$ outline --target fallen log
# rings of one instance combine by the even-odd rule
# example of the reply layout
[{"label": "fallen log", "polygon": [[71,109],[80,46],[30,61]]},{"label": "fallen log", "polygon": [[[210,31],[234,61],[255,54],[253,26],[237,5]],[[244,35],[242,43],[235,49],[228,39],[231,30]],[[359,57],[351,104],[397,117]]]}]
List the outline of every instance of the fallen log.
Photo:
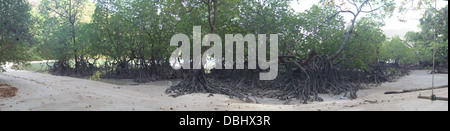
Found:
[{"label": "fallen log", "polygon": [[[418,96],[418,98],[423,99],[433,100],[431,96]],[[435,101],[436,100],[448,101],[448,98],[444,97],[435,97]]]},{"label": "fallen log", "polygon": [[434,87],[424,88],[416,89],[404,90],[388,91],[387,91],[383,94],[397,94],[404,93],[413,92],[427,90],[435,89],[444,88],[448,88],[448,85],[442,85],[444,86],[439,86],[432,88]]}]

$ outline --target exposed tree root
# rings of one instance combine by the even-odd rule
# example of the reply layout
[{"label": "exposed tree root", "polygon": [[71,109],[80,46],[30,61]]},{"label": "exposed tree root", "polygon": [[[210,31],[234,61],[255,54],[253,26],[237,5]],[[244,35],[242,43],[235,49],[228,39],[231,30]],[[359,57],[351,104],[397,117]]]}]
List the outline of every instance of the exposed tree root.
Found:
[{"label": "exposed tree root", "polygon": [[[307,61],[300,62],[296,62],[294,71],[291,67],[281,67],[280,72],[277,79],[272,81],[259,81],[258,77],[259,71],[255,70],[236,70],[225,72],[221,70],[213,70],[209,76],[214,79],[214,83],[221,83],[229,87],[237,92],[240,92],[248,96],[264,97],[275,98],[286,101],[287,104],[293,99],[298,99],[303,103],[307,103],[311,101],[324,101],[318,94],[323,94],[338,95],[342,94],[346,97],[353,99],[357,98],[357,91],[366,87],[364,85],[373,84],[378,85],[383,82],[391,80],[396,78],[396,76],[407,74],[409,70],[405,69],[397,69],[382,65],[372,69],[369,71],[363,70],[341,69],[334,66],[332,62],[328,60],[326,56],[321,55],[313,58],[309,57]],[[286,60],[282,60],[288,63],[293,61]]]},{"label": "exposed tree root", "polygon": [[68,76],[77,77],[82,77],[91,76],[98,71],[103,72],[100,74],[100,78],[105,78],[128,79],[133,79],[137,82],[142,83],[158,80],[165,79],[176,79],[185,77],[182,70],[174,70],[170,67],[169,63],[164,63],[152,65],[142,64],[137,66],[128,64],[128,62],[119,62],[114,64],[110,66],[99,67],[95,67],[94,64],[86,62],[80,62],[79,66],[75,68],[70,66],[68,62],[57,62],[52,65],[48,65],[49,67],[49,72],[54,75]]},{"label": "exposed tree root", "polygon": [[171,94],[171,96],[175,97],[186,94],[197,93],[207,93],[218,94],[222,94],[230,96],[230,98],[236,97],[240,99],[244,100],[248,102],[252,102],[252,100],[247,97],[247,96],[235,91],[231,88],[225,86],[219,85],[214,84],[208,81],[203,70],[195,70],[192,74],[187,76],[183,81],[178,84],[174,86],[172,86],[165,91],[167,94]]},{"label": "exposed tree root", "polygon": [[57,75],[75,76],[90,75],[95,71],[103,70],[102,78],[135,79],[136,82],[146,82],[164,79],[170,79],[185,78],[180,83],[164,91],[174,97],[186,94],[197,93],[201,93],[222,94],[230,96],[230,98],[236,97],[242,100],[249,102],[257,101],[255,97],[264,97],[275,98],[286,101],[287,104],[294,99],[298,99],[302,103],[306,103],[314,101],[323,101],[319,94],[339,95],[346,94],[343,96],[353,99],[357,98],[356,92],[369,84],[378,85],[383,82],[392,80],[401,75],[408,74],[409,70],[406,68],[399,69],[392,65],[387,64],[385,65],[379,64],[371,67],[367,70],[343,69],[339,68],[329,60],[327,56],[323,55],[317,55],[313,51],[305,61],[295,61],[295,57],[290,56],[279,59],[284,63],[280,67],[277,79],[270,81],[260,81],[259,76],[260,70],[211,70],[211,73],[205,74],[204,70],[194,70],[188,75],[186,75],[188,70],[173,70],[169,64],[157,64],[153,66],[143,64],[134,67],[117,64],[110,67],[100,68],[85,66],[90,64],[83,64],[76,69],[70,67],[68,63],[60,62],[55,63],[50,69],[51,73]]},{"label": "exposed tree root", "polygon": [[337,95],[343,93],[349,93],[351,99],[355,99],[357,97],[355,92],[363,87],[359,84],[355,84],[348,78],[354,74],[349,74],[350,76],[346,76],[345,71],[340,71],[324,56],[318,56],[310,61],[304,66],[297,66],[301,70],[296,70],[293,72],[283,76],[279,79],[277,81],[279,88],[283,93],[277,97],[288,102],[293,98],[301,100],[305,105],[309,101],[324,101],[318,94],[328,94]]},{"label": "exposed tree root", "polygon": [[57,62],[56,62],[52,65],[48,65],[49,67],[49,73],[54,74],[52,75],[70,76],[79,77],[91,75],[96,71],[99,69],[95,67],[91,64],[89,64],[85,62],[80,62],[78,66],[75,68],[71,67],[68,61],[65,62],[59,61]]}]

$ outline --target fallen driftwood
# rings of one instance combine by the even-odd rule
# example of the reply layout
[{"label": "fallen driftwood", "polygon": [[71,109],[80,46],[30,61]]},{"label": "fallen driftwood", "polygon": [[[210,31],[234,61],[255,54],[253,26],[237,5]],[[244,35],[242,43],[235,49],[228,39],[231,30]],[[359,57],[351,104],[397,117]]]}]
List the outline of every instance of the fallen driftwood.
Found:
[{"label": "fallen driftwood", "polygon": [[442,85],[444,86],[439,86],[432,88],[433,87],[427,88],[414,89],[406,90],[401,90],[391,91],[387,91],[383,94],[397,94],[404,93],[413,92],[427,90],[435,89],[444,88],[448,88],[448,85]]},{"label": "fallen driftwood", "polygon": [[[444,97],[436,97],[435,100],[449,101],[448,100],[448,98]],[[423,99],[427,99],[432,100],[432,97],[430,96],[418,96],[418,98]]]}]

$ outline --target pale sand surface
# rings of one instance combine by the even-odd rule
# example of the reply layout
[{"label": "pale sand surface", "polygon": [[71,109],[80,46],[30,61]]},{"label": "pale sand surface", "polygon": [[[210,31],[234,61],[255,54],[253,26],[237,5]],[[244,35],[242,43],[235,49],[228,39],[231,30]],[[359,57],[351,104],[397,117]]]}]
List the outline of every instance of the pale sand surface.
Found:
[{"label": "pale sand surface", "polygon": [[[358,91],[358,98],[353,100],[345,99],[339,99],[341,96],[320,95],[324,98],[324,102],[311,102],[308,104],[300,104],[299,100],[293,101],[287,105],[283,102],[276,99],[264,98],[257,98],[259,104],[243,102],[237,99],[231,99],[224,95],[215,95],[209,98],[207,94],[190,94],[174,98],[167,95],[163,92],[168,88],[170,83],[176,83],[176,81],[160,81],[137,85],[117,84],[111,84],[97,81],[61,76],[57,76],[20,70],[12,70],[7,67],[7,72],[0,73],[0,84],[3,83],[9,84],[19,89],[16,96],[11,98],[0,98],[0,111],[17,110],[126,110],[178,110],[213,111],[217,110],[221,111],[225,110],[232,111],[236,110],[277,111],[296,111],[313,110],[311,111],[344,110],[358,111],[361,110],[379,110],[383,111],[387,110],[402,111],[431,110],[448,111],[448,101],[433,101],[421,99],[416,99],[419,94],[427,96],[431,95],[431,90],[421,91],[409,93],[385,95],[383,91],[394,90],[424,88],[431,87],[431,75],[424,70],[414,70],[407,76],[402,77],[395,82],[388,82],[376,87]],[[435,74],[435,86],[448,85],[448,74]],[[448,97],[448,88],[444,88],[435,90],[435,94],[440,97]],[[130,80],[122,80],[126,82],[134,83]]]}]

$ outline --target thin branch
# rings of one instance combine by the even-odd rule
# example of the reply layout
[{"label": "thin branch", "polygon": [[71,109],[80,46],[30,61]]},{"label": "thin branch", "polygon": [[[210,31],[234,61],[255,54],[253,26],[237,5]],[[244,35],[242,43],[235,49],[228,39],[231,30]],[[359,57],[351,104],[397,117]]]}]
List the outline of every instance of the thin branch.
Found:
[{"label": "thin branch", "polygon": [[337,5],[333,5],[336,7],[340,9],[338,10],[344,10],[340,7],[342,6]]},{"label": "thin branch", "polygon": [[353,5],[354,5],[356,4],[349,0],[346,1]]},{"label": "thin branch", "polygon": [[[356,11],[361,12],[362,8],[365,4],[369,2],[369,0],[364,1],[362,4],[361,4],[359,8],[356,9],[358,10]],[[384,6],[384,5],[383,4],[383,6]],[[381,7],[382,7],[382,6],[381,5]]]},{"label": "thin branch", "polygon": [[[410,0],[412,1],[407,1],[406,3],[402,3],[406,6],[406,4],[411,3],[411,5],[405,10],[401,12],[399,11],[403,16],[404,19],[406,15],[406,14],[410,9],[411,11],[411,7],[412,9],[414,5],[414,0]],[[403,8],[403,5],[401,5],[400,8]]]},{"label": "thin branch", "polygon": [[183,15],[190,13],[195,7],[196,6],[201,3],[204,2],[203,0],[199,2],[196,2],[193,6],[188,9],[189,10],[183,13],[179,13]]},{"label": "thin branch", "polygon": [[362,11],[362,10],[359,12],[366,13],[370,13],[374,11],[376,11],[382,8],[384,6],[379,6],[381,7],[378,7],[374,9],[367,11]]},{"label": "thin branch", "polygon": [[336,13],[328,18],[327,21],[332,18],[333,18],[339,14],[340,13],[350,13],[354,16],[355,16],[357,15],[353,12],[348,10],[344,11],[343,10],[336,12]]},{"label": "thin branch", "polygon": [[55,13],[62,17],[67,18],[69,17],[59,12],[52,8],[48,7],[47,6],[47,10],[50,10]]},{"label": "thin branch", "polygon": [[358,8],[358,6],[357,6],[355,1],[353,0],[352,1],[352,2],[348,0],[347,0],[350,4],[354,5],[357,10]]}]

